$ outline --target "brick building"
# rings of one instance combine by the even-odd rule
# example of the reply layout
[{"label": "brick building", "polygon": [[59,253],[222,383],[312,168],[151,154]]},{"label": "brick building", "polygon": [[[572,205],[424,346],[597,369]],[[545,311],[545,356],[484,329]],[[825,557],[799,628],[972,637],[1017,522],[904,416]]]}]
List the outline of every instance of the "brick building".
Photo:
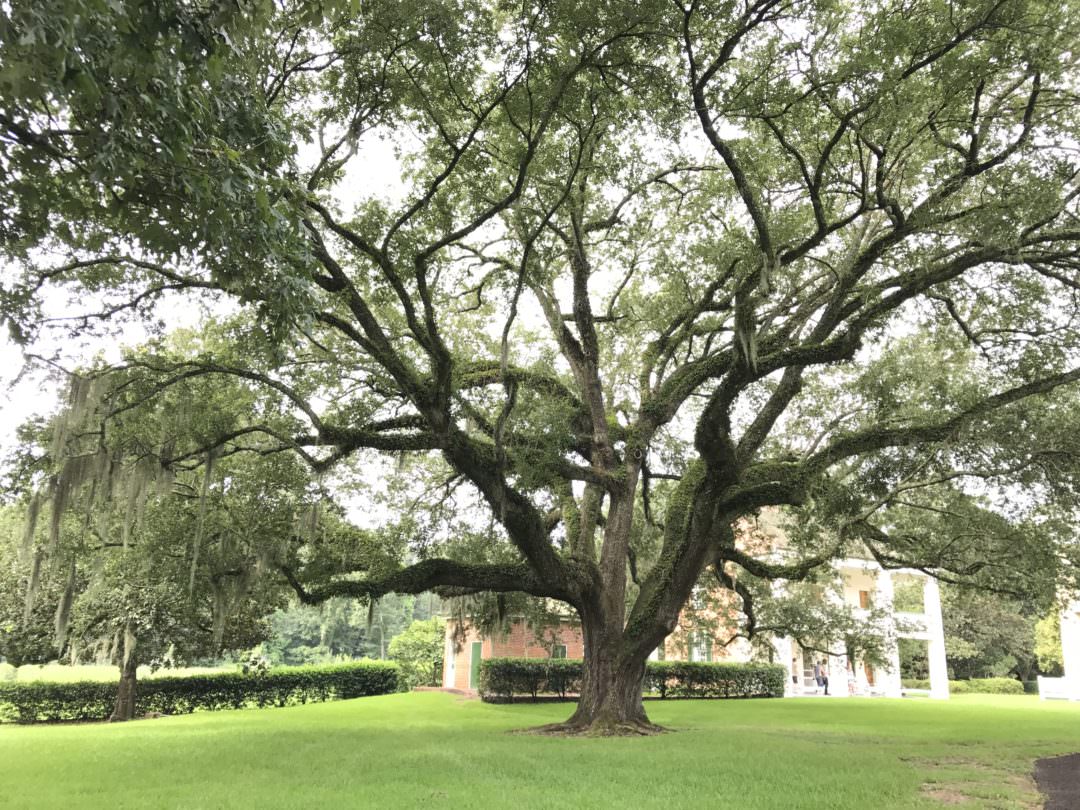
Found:
[{"label": "brick building", "polygon": [[567,619],[557,628],[534,629],[521,620],[512,621],[506,633],[483,637],[475,627],[467,626],[459,631],[456,620],[449,619],[446,628],[443,681],[444,688],[475,689],[478,685],[480,660],[507,657],[528,658],[584,658],[583,641],[579,625]]}]

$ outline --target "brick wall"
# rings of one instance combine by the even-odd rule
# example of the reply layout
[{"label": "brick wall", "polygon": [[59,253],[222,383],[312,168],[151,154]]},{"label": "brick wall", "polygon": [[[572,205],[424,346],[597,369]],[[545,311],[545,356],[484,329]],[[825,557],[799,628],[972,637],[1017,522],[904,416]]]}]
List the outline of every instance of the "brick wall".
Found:
[{"label": "brick wall", "polygon": [[[682,661],[692,660],[733,661],[748,661],[750,654],[749,646],[741,640],[729,641],[739,624],[741,603],[738,596],[730,591],[717,589],[710,592],[698,592],[680,614],[676,627],[663,644],[663,659]],[[691,656],[691,647],[696,647],[696,654]]]},{"label": "brick wall", "polygon": [[480,652],[482,660],[498,657],[551,658],[553,646],[558,644],[566,647],[565,657],[580,659],[584,654],[582,634],[579,627],[574,624],[567,622],[557,628],[546,629],[538,633],[522,621],[513,622],[507,632],[490,637],[483,637],[475,628],[466,626],[463,643],[454,650],[454,635],[457,625],[453,619],[447,621],[446,636],[447,652],[444,656],[443,686],[464,690],[470,688],[469,679],[471,670],[473,644],[477,642],[481,644]]}]

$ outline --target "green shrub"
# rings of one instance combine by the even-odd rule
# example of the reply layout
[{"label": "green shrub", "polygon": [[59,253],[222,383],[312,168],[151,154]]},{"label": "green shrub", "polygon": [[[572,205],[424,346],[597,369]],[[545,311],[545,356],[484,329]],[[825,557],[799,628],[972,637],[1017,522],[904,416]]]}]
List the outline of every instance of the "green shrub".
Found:
[{"label": "green shrub", "polygon": [[[1024,694],[1026,690],[1026,684],[1012,678],[984,678],[982,679],[958,680],[949,680],[950,694]],[[930,681],[926,679],[902,679],[903,688],[914,689],[930,689]]]},{"label": "green shrub", "polygon": [[568,694],[580,692],[580,688],[582,672],[582,662],[563,658],[547,660],[547,689],[554,693],[558,694],[560,698],[565,700]]},{"label": "green shrub", "polygon": [[[238,709],[248,707],[282,706],[389,693],[398,690],[399,668],[391,662],[361,661],[344,664],[321,666],[282,667],[263,673],[228,672],[180,677],[160,677],[139,681],[137,686],[136,713],[182,714],[198,710]],[[117,682],[63,682],[0,682],[0,722],[34,723],[43,722],[103,720],[111,713],[116,698]]]},{"label": "green shrub", "polygon": [[[516,694],[529,694],[534,700],[540,692],[558,693],[563,696],[568,692],[576,692],[580,682],[582,662],[578,660],[556,659],[495,658],[481,661],[478,691],[484,700],[509,700]],[[554,675],[552,687],[548,687],[549,673]]]},{"label": "green shrub", "polygon": [[722,698],[783,697],[786,673],[782,666],[765,664],[724,662],[712,663],[698,662],[658,661],[648,663],[646,675],[646,690],[658,693],[661,698],[672,697]]},{"label": "green shrub", "polygon": [[26,682],[0,682],[0,722],[26,723],[77,720],[102,720],[108,717],[116,700],[117,684],[97,681],[67,682],[53,682],[35,680]]},{"label": "green shrub", "polygon": [[0,682],[5,681],[14,681],[17,673],[17,668],[8,663],[0,663]]},{"label": "green shrub", "polygon": [[950,682],[950,689],[954,683],[966,683],[967,691],[971,693],[998,694],[1014,694],[1019,695],[1024,694],[1024,687],[1022,682],[1011,678],[998,677],[992,678],[971,679],[967,681]]},{"label": "green shrub", "polygon": [[903,688],[907,689],[930,690],[930,682],[928,679],[908,678],[902,678],[901,683]]},{"label": "green shrub", "polygon": [[[778,697],[783,695],[786,671],[782,666],[757,664],[650,661],[647,666],[644,690],[658,694],[660,698],[675,697],[726,698]],[[581,660],[500,658],[481,661],[479,692],[484,701],[508,701],[515,695],[529,695],[535,700],[539,694],[554,694],[562,698],[579,691],[583,665]]]},{"label": "green shrub", "polygon": [[401,669],[400,688],[404,691],[420,686],[440,686],[442,676],[445,624],[442,619],[434,617],[428,620],[416,620],[400,634],[394,637],[389,646],[389,657],[398,663]]}]

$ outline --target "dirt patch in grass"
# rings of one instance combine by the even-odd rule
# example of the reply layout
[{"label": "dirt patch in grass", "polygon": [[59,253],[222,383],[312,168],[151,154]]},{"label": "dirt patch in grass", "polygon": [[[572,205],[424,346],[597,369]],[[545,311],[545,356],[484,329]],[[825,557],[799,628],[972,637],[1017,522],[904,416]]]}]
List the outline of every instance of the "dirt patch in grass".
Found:
[{"label": "dirt patch in grass", "polygon": [[[934,760],[922,758],[906,758],[905,761],[925,771],[931,779],[921,786],[921,792],[927,798],[945,806],[969,806],[984,808],[1000,808],[1004,810],[1038,810],[1041,806],[1038,791],[1034,782],[1028,774],[996,766],[986,762],[959,757],[951,757]],[[1073,805],[1062,805],[1063,809],[1076,807]]]},{"label": "dirt patch in grass", "polygon": [[972,802],[972,798],[966,794],[950,788],[938,785],[924,784],[921,789],[922,794],[930,799],[938,802],[944,805],[958,805],[967,804]]}]

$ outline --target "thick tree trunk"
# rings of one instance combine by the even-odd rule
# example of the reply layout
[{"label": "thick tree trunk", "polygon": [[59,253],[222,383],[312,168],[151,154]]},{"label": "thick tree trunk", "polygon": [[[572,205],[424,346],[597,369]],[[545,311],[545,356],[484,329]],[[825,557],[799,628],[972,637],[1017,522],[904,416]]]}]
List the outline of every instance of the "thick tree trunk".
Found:
[{"label": "thick tree trunk", "polygon": [[135,710],[137,675],[136,637],[130,624],[125,627],[123,659],[121,670],[121,676],[114,710],[109,722],[118,722],[132,720],[135,715]]},{"label": "thick tree trunk", "polygon": [[540,733],[599,736],[638,735],[660,733],[665,729],[650,722],[644,708],[642,696],[646,664],[646,656],[627,654],[621,627],[605,627],[600,621],[583,619],[584,653],[584,669],[579,700],[576,711],[566,722],[536,729]]},{"label": "thick tree trunk", "polygon": [[577,709],[567,724],[579,727],[585,732],[599,735],[649,733],[660,730],[649,721],[643,705],[642,696],[645,667],[645,661],[618,663],[600,650],[587,651],[581,692]]}]

